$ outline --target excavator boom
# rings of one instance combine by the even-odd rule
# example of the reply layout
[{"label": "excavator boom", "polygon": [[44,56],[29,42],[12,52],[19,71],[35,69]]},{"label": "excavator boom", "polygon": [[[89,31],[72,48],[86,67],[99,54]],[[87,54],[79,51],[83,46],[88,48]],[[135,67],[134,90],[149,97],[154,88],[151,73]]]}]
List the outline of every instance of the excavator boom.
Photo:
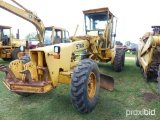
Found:
[{"label": "excavator boom", "polygon": [[18,5],[18,6],[22,8],[23,9],[19,9],[19,8],[12,5],[3,1],[4,0],[0,0],[0,6],[1,8],[6,10],[26,20],[30,22],[35,26],[38,31],[40,36],[39,37],[40,46],[42,46],[42,42],[44,37],[44,32],[45,28],[43,23],[41,19],[36,15],[32,13],[32,12],[21,5],[14,0],[10,0],[13,2]]}]

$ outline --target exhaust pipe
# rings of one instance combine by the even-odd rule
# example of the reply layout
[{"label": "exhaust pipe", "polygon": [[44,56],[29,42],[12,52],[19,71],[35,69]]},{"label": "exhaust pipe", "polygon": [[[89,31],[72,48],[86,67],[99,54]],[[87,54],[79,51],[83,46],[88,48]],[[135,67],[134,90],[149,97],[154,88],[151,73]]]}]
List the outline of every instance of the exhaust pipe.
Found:
[{"label": "exhaust pipe", "polygon": [[17,29],[17,31],[16,38],[19,39],[19,29]]}]

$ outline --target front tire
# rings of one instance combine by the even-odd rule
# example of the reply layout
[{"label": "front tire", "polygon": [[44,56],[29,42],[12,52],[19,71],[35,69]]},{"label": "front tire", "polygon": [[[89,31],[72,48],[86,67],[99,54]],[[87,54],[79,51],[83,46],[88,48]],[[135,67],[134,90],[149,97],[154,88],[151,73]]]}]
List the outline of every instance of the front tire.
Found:
[{"label": "front tire", "polygon": [[81,56],[81,60],[88,58],[87,57],[86,53],[87,55],[87,50],[83,50],[82,53],[84,55]]},{"label": "front tire", "polygon": [[77,64],[77,65],[74,70],[74,73],[72,75],[71,88],[70,92],[71,94],[71,98],[72,104],[79,112],[84,113],[88,113],[92,111],[95,108],[97,100],[98,100],[99,89],[100,85],[100,78],[99,69],[97,63],[90,59],[83,59],[85,60],[81,60],[81,62]]}]

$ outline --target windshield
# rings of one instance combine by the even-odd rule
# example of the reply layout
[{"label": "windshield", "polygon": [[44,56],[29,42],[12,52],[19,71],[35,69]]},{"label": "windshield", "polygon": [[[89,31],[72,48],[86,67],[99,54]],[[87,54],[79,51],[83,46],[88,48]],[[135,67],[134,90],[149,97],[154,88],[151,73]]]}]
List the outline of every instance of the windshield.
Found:
[{"label": "windshield", "polygon": [[113,21],[112,26],[112,37],[111,48],[113,48],[115,43],[116,31],[117,22],[117,18],[115,17],[113,17],[113,19],[112,23]]},{"label": "windshield", "polygon": [[44,34],[45,34],[44,37],[44,44],[51,44],[52,32],[52,28],[46,28]]},{"label": "windshield", "polygon": [[0,39],[3,39],[4,36],[7,36],[9,39],[10,35],[10,29],[0,29]]},{"label": "windshield", "polygon": [[63,30],[63,42],[65,43],[69,43],[70,42],[69,33],[69,32],[65,30],[64,32]]},{"label": "windshield", "polygon": [[85,14],[85,29],[86,31],[91,30],[102,30],[103,29],[104,30],[107,23],[107,16],[108,16],[106,12],[101,12],[99,13],[95,13]]},{"label": "windshield", "polygon": [[9,39],[10,35],[10,29],[3,29],[4,37],[5,35],[8,36]]}]

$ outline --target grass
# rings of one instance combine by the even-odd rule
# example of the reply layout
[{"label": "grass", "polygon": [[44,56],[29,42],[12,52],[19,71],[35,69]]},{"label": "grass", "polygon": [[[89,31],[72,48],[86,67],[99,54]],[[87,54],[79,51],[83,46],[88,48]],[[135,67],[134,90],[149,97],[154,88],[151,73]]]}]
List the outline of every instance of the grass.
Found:
[{"label": "grass", "polygon": [[128,50],[125,54],[126,57],[135,57],[137,55],[135,54],[130,54],[130,52]]},{"label": "grass", "polygon": [[[54,120],[70,120],[72,119],[79,120],[134,120],[139,119],[144,120],[148,120],[152,119],[157,120],[160,118],[160,103],[156,100],[149,102],[143,101],[142,96],[143,92],[147,92],[156,93],[157,91],[157,84],[153,83],[146,83],[141,74],[139,68],[135,66],[135,60],[126,60],[125,67],[123,71],[119,73],[118,72],[114,72],[113,67],[109,64],[99,63],[100,71],[108,75],[111,75],[115,80],[115,89],[112,93],[101,88],[100,90],[99,99],[96,107],[91,113],[87,114],[81,114],[74,109],[71,104],[70,99],[70,86],[61,84],[55,89],[45,94],[36,94],[32,96],[28,97],[22,97],[12,92],[8,91],[8,89],[4,86],[2,82],[2,78],[5,74],[0,72],[0,77],[1,81],[0,82],[0,120]],[[146,115],[140,116],[141,115],[134,116],[130,116],[126,117],[126,110],[142,110],[147,109],[156,110],[156,116],[144,116]],[[3,62],[3,64],[8,64],[8,62]]]}]

